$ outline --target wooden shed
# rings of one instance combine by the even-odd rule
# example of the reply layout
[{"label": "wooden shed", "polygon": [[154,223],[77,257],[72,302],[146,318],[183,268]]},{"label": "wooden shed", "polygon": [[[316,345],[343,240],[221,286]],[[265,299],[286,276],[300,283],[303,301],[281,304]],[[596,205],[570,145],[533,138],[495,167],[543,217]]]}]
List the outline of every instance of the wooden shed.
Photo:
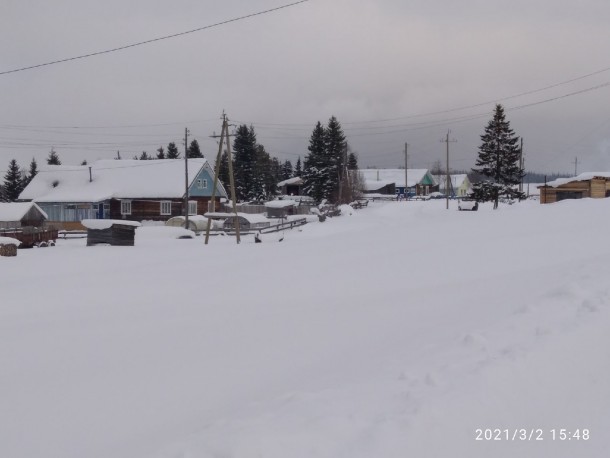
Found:
[{"label": "wooden shed", "polygon": [[0,229],[17,229],[25,227],[42,227],[47,220],[47,214],[36,204],[32,202],[14,202],[10,203],[0,203]]},{"label": "wooden shed", "polygon": [[142,225],[138,222],[123,220],[95,220],[89,219],[81,222],[87,229],[87,246],[93,246],[99,244],[105,244],[115,246],[134,246],[135,242],[135,229]]},{"label": "wooden shed", "polygon": [[296,209],[297,203],[293,200],[273,200],[265,203],[265,208],[267,217],[272,218],[284,218],[287,216],[296,214]]},{"label": "wooden shed", "polygon": [[537,187],[540,191],[540,203],[544,204],[557,202],[569,199],[594,198],[601,198],[610,197],[610,172],[587,172],[571,178],[561,178]]}]

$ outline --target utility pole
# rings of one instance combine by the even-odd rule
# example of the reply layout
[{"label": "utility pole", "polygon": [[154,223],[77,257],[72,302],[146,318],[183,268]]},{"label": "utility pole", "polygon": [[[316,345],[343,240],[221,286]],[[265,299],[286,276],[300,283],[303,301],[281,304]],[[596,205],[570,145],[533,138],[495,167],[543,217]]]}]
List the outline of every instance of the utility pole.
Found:
[{"label": "utility pole", "polygon": [[189,229],[189,211],[188,207],[189,197],[189,190],[188,167],[188,135],[189,133],[188,128],[185,128],[185,135],[184,142],[185,148],[184,152],[185,168],[185,195],[184,199],[185,213],[185,229]]},{"label": "utility pole", "polygon": [[446,143],[446,187],[445,191],[446,197],[446,209],[449,209],[449,193],[448,193],[450,185],[449,162],[449,143],[458,142],[454,139],[452,140],[448,139],[451,132],[449,129],[446,135],[446,139],[440,141]]},{"label": "utility pole", "polygon": [[[240,241],[240,229],[239,218],[237,213],[235,187],[233,170],[229,139],[230,136],[228,130],[228,121],[225,113],[223,111],[223,121],[219,144],[218,152],[215,166],[214,181],[211,199],[211,208],[210,212],[215,212],[215,199],[221,161],[223,153],[223,144],[226,139],[227,145],[227,149],[226,153],[228,156],[229,171],[232,203],[233,209],[235,214],[236,240],[239,245]],[[208,244],[211,225],[211,218],[208,217],[207,222],[205,241],[206,246]],[[214,133],[213,138],[218,138]]]},{"label": "utility pole", "polygon": [[575,157],[575,160],[572,162],[575,166],[574,176],[577,176],[578,174],[577,172],[578,168],[577,170],[578,164],[578,157]]},{"label": "utility pole", "polygon": [[405,201],[409,200],[408,199],[408,144],[406,141],[404,145],[405,163],[405,186],[404,191]]}]

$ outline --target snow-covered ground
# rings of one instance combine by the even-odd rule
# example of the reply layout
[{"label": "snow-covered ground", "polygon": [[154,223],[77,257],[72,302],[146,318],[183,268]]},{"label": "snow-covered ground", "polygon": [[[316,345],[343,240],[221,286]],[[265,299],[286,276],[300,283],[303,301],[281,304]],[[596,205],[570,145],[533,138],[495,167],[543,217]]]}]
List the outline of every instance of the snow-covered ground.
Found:
[{"label": "snow-covered ground", "polygon": [[[347,215],[282,233],[264,235],[261,245],[248,235],[238,247],[232,237],[214,236],[206,247],[202,237],[180,240],[164,235],[164,228],[137,228],[136,247],[85,246],[85,239],[61,240],[52,248],[20,250],[16,258],[0,258],[0,456],[10,458],[179,458],[231,458],[580,457],[606,457],[610,448],[610,246],[608,239],[610,200],[584,200],[545,205],[527,201],[493,211],[485,204],[476,212],[445,211],[445,201],[376,203]],[[476,441],[476,429],[500,429],[502,440]],[[559,441],[560,429],[580,433],[581,439]]]}]

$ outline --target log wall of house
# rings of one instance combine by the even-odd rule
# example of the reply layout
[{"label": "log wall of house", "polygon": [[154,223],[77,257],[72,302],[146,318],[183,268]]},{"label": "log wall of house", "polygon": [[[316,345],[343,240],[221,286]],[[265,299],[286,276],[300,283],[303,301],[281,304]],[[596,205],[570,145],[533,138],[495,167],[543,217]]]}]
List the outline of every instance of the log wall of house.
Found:
[{"label": "log wall of house", "polygon": [[[152,200],[144,199],[124,199],[131,201],[131,215],[121,215],[121,200],[115,199],[110,200],[110,219],[124,219],[138,221],[146,220],[157,221],[165,221],[175,216],[180,216],[184,215],[184,201],[181,199],[156,199]],[[207,212],[210,197],[190,197],[189,202],[197,201],[197,214],[201,215]],[[161,201],[171,201],[171,215],[161,214]],[[221,198],[216,198],[217,204]]]}]

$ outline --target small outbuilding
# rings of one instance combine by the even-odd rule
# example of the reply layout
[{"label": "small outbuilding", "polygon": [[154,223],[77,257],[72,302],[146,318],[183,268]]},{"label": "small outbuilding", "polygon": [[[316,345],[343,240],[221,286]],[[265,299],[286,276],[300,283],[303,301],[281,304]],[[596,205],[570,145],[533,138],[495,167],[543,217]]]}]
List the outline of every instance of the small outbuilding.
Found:
[{"label": "small outbuilding", "polygon": [[42,227],[47,220],[47,215],[36,203],[30,202],[15,202],[11,203],[0,203],[0,229],[17,229],[25,227]]},{"label": "small outbuilding", "polygon": [[99,244],[105,244],[115,246],[134,246],[135,242],[135,229],[142,225],[138,222],[125,220],[115,220],[105,219],[101,220],[91,219],[81,220],[81,224],[87,228],[87,246],[93,246]]},{"label": "small outbuilding", "polygon": [[571,178],[560,178],[537,187],[540,191],[540,203],[544,204],[558,202],[562,200],[588,198],[601,198],[610,197],[610,172],[587,172]]},{"label": "small outbuilding", "polygon": [[272,218],[284,218],[290,215],[294,215],[297,211],[297,203],[293,200],[274,200],[265,203],[265,208],[267,217]]},{"label": "small outbuilding", "polygon": [[303,193],[304,180],[300,177],[294,177],[277,183],[277,187],[281,195],[301,196]]}]

